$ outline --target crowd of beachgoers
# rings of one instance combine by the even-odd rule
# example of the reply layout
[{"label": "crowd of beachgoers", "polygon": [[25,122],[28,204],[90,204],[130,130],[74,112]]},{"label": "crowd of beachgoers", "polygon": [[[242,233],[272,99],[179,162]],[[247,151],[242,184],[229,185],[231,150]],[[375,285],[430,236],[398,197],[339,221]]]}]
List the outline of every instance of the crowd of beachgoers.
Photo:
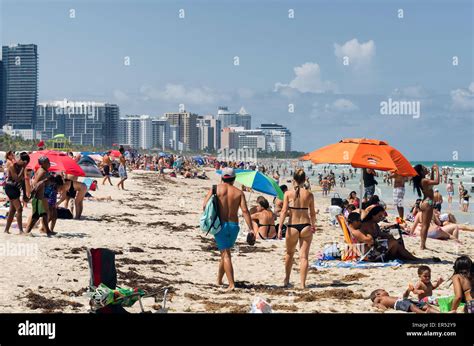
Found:
[{"label": "crowd of beachgoers", "polygon": [[[211,169],[220,174],[220,182],[208,189],[199,212],[203,211],[213,196],[217,202],[221,229],[213,236],[220,255],[216,285],[222,286],[227,278],[227,291],[232,292],[236,289],[231,252],[244,224],[248,226],[247,243],[252,246],[259,246],[259,242],[285,239],[284,263],[281,269],[286,274],[281,287],[290,289],[295,253],[299,256],[299,288],[305,291],[310,264],[309,254],[314,238],[318,238],[318,215],[329,209],[347,237],[344,249],[339,256],[341,260],[373,263],[397,260],[401,263],[417,264],[418,283],[410,284],[400,296],[391,296],[382,288],[374,290],[369,297],[376,308],[420,313],[440,311],[434,291],[445,281],[452,282],[449,312],[464,311],[473,313],[472,287],[474,278],[473,262],[467,255],[460,255],[454,262],[452,276],[432,281],[430,265],[443,261],[441,252],[436,257],[423,255],[432,240],[440,240],[462,243],[462,232],[474,232],[474,225],[458,223],[454,214],[450,212],[454,198],[458,198],[462,212],[469,213],[469,194],[461,181],[457,187],[453,183],[454,169],[415,165],[416,176],[408,178],[393,172],[382,172],[363,168],[351,168],[336,174],[329,165],[305,170],[296,162],[289,166],[277,161],[258,163],[221,160],[210,156],[196,157],[162,153],[154,155],[142,155],[131,153],[120,147],[116,156],[110,151],[104,152],[96,162],[103,176],[86,183],[83,178],[64,172],[51,172],[51,162],[47,155],[29,152],[7,152],[0,168],[5,196],[0,200],[8,210],[5,216],[4,232],[9,234],[15,218],[19,235],[31,235],[37,223],[41,220],[38,232],[52,238],[60,231],[56,230],[57,219],[66,214],[77,220],[83,218],[85,200],[111,201],[112,197],[94,197],[90,194],[106,184],[125,190],[130,171],[142,171],[154,173],[164,181],[171,179],[210,179],[207,172]],[[240,172],[256,171],[273,180],[283,193],[265,197],[251,186],[235,186]],[[315,204],[315,193],[327,198],[336,186],[345,187],[347,181],[357,179],[361,176],[363,196],[352,190],[345,198],[332,198],[329,206]],[[375,193],[378,178],[393,189],[393,201],[383,201]],[[410,186],[419,197],[409,209],[405,209],[405,185]],[[405,246],[403,237],[420,237],[417,257]],[[246,192],[258,193],[255,205],[247,205]],[[448,195],[445,201],[437,186],[445,183]],[[66,155],[78,163],[83,155],[71,152]],[[23,211],[26,207],[32,210],[23,224]],[[388,203],[395,207],[396,215],[388,214]],[[37,162],[31,162],[31,156],[36,158]]]}]

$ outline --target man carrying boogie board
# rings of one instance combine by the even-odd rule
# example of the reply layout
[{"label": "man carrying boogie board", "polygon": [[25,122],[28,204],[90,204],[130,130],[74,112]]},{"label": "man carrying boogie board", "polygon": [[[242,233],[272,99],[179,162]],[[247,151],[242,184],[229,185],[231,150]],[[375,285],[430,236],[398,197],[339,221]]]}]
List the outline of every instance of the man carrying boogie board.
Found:
[{"label": "man carrying boogie board", "polygon": [[233,186],[235,179],[235,173],[233,168],[224,168],[222,171],[222,183],[210,189],[203,203],[203,213],[200,222],[201,230],[206,233],[210,233],[214,235],[217,246],[221,254],[221,258],[219,264],[218,277],[217,281],[218,285],[223,285],[223,277],[225,272],[229,285],[228,290],[233,290],[235,286],[230,250],[234,245],[239,232],[238,213],[239,207],[250,230],[252,230],[252,223],[243,192],[237,188]]}]

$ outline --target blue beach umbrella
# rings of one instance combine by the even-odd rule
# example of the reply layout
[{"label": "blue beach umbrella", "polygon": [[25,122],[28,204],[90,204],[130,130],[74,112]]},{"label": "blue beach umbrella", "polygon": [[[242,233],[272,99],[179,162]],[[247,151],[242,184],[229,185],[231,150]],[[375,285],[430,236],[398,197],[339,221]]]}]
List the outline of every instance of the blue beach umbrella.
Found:
[{"label": "blue beach umbrella", "polygon": [[[236,177],[236,181],[256,191],[283,199],[284,193],[280,188],[276,181],[264,174],[259,171],[247,170],[243,170],[235,169]],[[218,170],[217,173],[222,175],[222,171]]]}]

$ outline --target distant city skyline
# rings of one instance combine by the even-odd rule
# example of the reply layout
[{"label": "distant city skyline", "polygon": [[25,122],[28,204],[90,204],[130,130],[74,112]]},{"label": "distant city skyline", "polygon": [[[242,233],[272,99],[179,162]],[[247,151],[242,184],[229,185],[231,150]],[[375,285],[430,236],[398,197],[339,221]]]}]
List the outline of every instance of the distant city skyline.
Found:
[{"label": "distant city skyline", "polygon": [[[366,137],[386,140],[411,160],[452,160],[455,152],[459,160],[474,160],[472,135],[474,128],[473,25],[473,2],[468,0],[438,1],[283,1],[179,1],[74,1],[64,2],[46,1],[2,0],[1,5],[1,44],[38,44],[39,64],[39,102],[67,99],[78,101],[96,101],[118,104],[121,115],[146,114],[157,116],[177,111],[182,103],[186,110],[200,115],[217,114],[218,106],[225,105],[235,112],[243,106],[252,115],[254,124],[277,123],[286,126],[293,134],[293,150],[310,151],[346,137]],[[390,101],[418,103],[420,115],[381,111],[381,103]]]}]

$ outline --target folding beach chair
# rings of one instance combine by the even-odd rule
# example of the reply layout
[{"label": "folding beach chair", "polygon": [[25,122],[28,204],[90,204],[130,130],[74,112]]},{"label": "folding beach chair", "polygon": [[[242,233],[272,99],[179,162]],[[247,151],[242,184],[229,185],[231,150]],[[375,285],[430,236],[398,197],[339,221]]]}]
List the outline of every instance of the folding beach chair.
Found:
[{"label": "folding beach chair", "polygon": [[[88,292],[84,294],[90,297],[90,304],[92,312],[101,314],[104,313],[128,313],[123,306],[130,307],[138,300],[142,312],[145,312],[142,303],[142,298],[155,297],[155,302],[157,302],[158,296],[162,292],[148,293],[139,289],[125,289],[116,286],[117,282],[117,274],[115,264],[115,253],[109,249],[101,248],[96,249],[87,249],[87,255],[90,272],[90,282]],[[166,305],[166,298],[168,289],[164,289],[162,307],[158,312],[167,312]]]},{"label": "folding beach chair", "polygon": [[342,253],[341,260],[346,261],[350,260],[363,261],[369,254],[374,248],[372,246],[367,252],[363,253],[363,249],[365,248],[365,243],[355,243],[351,240],[353,239],[350,233],[350,231],[346,223],[345,219],[343,215],[337,215],[336,218],[343,232],[344,238],[346,245],[346,249]]}]

